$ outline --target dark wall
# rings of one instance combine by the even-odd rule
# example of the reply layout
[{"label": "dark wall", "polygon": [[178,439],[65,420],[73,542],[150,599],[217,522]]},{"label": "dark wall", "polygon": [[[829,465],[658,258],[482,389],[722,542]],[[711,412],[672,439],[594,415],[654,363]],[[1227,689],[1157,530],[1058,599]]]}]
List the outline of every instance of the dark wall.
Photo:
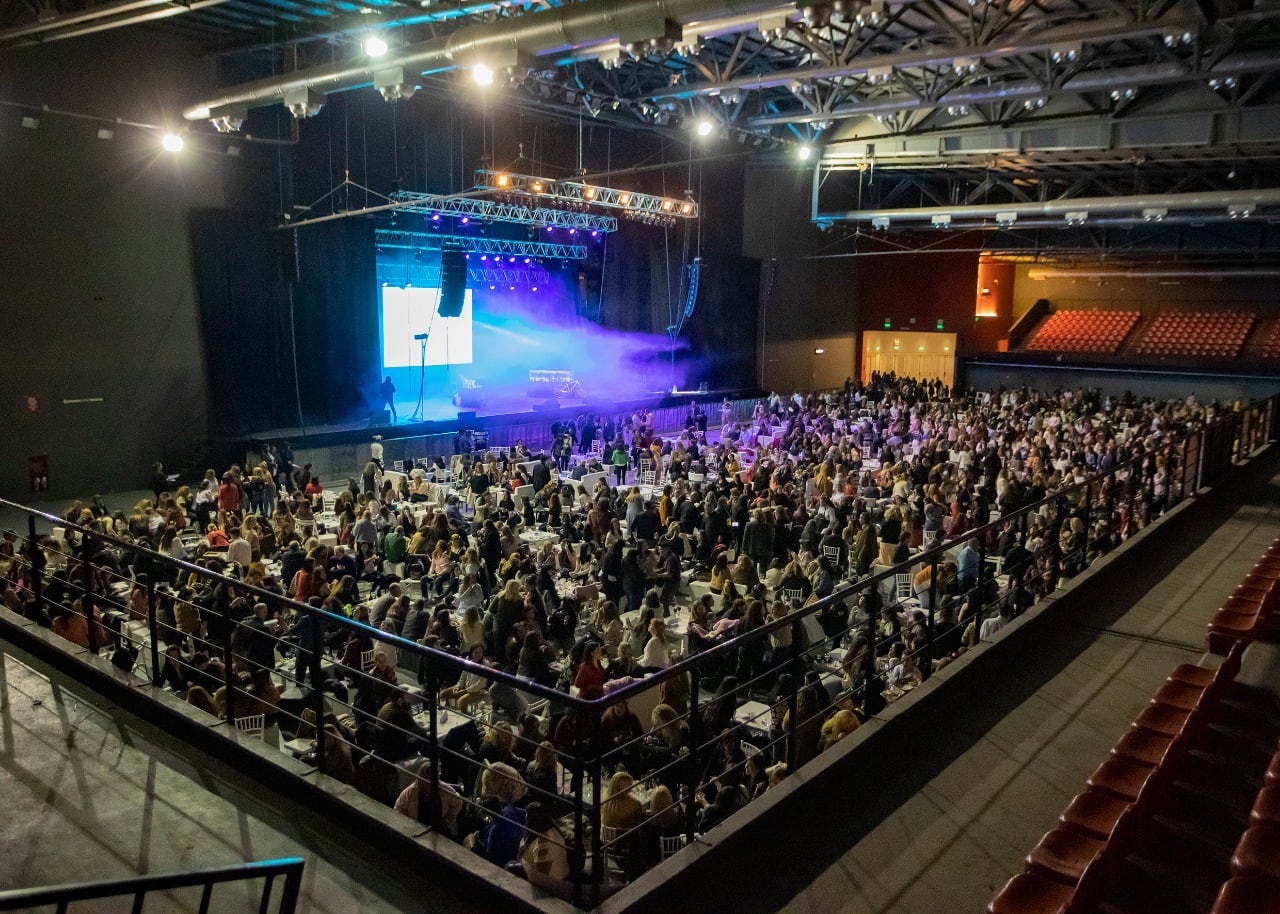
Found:
[{"label": "dark wall", "polygon": [[[186,222],[190,208],[270,198],[257,176],[271,173],[274,150],[243,143],[240,157],[225,155],[225,144],[188,141],[186,152],[174,157],[159,150],[160,133],[114,122],[118,118],[155,125],[180,123],[179,107],[212,78],[210,64],[157,33],[119,32],[94,38],[91,59],[82,40],[0,51],[2,99],[31,109],[0,108],[0,166],[5,192],[0,198],[0,307],[7,320],[0,348],[5,364],[0,383],[0,494],[29,498],[27,460],[32,455],[49,455],[51,497],[146,485],[152,460],[180,463],[205,439],[207,403]],[[65,116],[58,110],[101,116],[102,122]],[[21,127],[24,112],[40,119],[36,129]],[[99,126],[113,130],[112,139],[98,139]],[[145,41],[147,66],[139,66],[141,41]],[[36,397],[36,412],[28,412],[27,397]]]}]

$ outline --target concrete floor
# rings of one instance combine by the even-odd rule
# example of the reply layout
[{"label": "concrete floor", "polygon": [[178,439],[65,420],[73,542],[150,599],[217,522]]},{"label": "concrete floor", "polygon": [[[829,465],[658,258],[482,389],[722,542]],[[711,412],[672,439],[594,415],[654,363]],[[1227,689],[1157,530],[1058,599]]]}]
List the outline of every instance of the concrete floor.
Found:
[{"label": "concrete floor", "polygon": [[[325,825],[285,802],[267,805],[239,791],[234,779],[193,752],[184,771],[165,762],[166,748],[139,744],[120,711],[105,712],[77,698],[73,686],[57,683],[8,656],[4,658],[0,751],[0,845],[0,888],[13,888],[124,877],[137,873],[167,873],[284,856],[301,856],[306,862],[299,911],[314,914],[352,914],[356,912],[470,912],[473,908],[390,861],[372,862],[354,836],[325,834]],[[212,911],[229,914],[257,912],[261,881],[215,888]],[[199,892],[185,892],[149,901],[146,911],[195,911]],[[89,902],[71,910],[108,914],[131,909],[125,899],[117,903]]]}]

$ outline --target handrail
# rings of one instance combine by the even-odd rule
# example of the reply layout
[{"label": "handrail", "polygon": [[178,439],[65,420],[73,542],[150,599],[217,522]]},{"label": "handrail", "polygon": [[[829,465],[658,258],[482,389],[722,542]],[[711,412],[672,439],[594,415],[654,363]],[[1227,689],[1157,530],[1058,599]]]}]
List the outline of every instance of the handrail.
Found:
[{"label": "handrail", "polygon": [[[271,881],[280,875],[286,879],[279,908],[280,914],[293,914],[296,907],[304,865],[303,858],[290,857],[257,861],[180,873],[149,874],[110,880],[0,891],[0,911],[12,911],[41,906],[56,905],[61,912],[69,903],[131,894],[141,896],[148,892],[163,891],[200,886],[210,887],[215,884],[265,878],[263,911],[270,897]],[[208,891],[200,910],[208,910]]]}]

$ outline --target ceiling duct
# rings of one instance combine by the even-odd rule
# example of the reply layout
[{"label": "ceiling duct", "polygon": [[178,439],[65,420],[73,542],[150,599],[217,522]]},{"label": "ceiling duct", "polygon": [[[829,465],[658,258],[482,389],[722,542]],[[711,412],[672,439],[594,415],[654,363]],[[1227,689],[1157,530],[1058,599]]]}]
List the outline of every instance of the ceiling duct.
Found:
[{"label": "ceiling duct", "polygon": [[869,222],[878,219],[889,219],[891,223],[905,221],[931,221],[938,216],[949,216],[953,224],[966,220],[988,219],[1032,217],[1065,217],[1069,213],[1087,212],[1091,216],[1117,215],[1137,218],[1145,211],[1167,210],[1169,214],[1197,212],[1205,219],[1229,219],[1229,207],[1263,207],[1280,205],[1280,187],[1248,191],[1234,191],[1195,193],[1179,193],[1117,197],[1065,198],[1046,202],[985,204],[888,209],[853,210],[842,213],[817,213],[813,221]]},{"label": "ceiling duct", "polygon": [[778,9],[777,0],[588,0],[486,24],[466,26],[444,37],[409,46],[375,62],[323,66],[248,83],[186,109],[185,118],[199,121],[208,118],[211,110],[239,105],[258,106],[281,102],[287,93],[308,90],[331,92],[371,85],[377,72],[397,68],[417,74],[452,69],[466,62],[482,61],[489,55],[508,54],[511,48],[528,57],[568,52],[626,38],[630,42],[665,42],[678,25],[701,20],[756,15]]}]

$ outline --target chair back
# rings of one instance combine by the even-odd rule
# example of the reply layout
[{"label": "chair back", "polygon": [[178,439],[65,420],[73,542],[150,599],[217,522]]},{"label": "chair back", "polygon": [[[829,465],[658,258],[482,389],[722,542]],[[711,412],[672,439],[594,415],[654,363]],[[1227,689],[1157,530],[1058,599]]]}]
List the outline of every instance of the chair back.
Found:
[{"label": "chair back", "polygon": [[261,714],[239,716],[235,722],[236,729],[240,732],[249,734],[260,733],[265,729],[265,715]]},{"label": "chair back", "polygon": [[665,835],[660,837],[661,860],[665,860],[676,853],[685,846],[685,835]]}]

